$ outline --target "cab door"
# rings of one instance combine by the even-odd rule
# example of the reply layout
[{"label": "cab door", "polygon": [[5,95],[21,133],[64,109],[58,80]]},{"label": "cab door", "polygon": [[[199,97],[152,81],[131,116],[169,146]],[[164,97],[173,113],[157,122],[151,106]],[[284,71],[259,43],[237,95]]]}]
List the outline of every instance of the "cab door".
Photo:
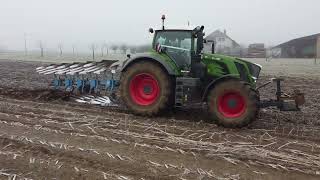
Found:
[{"label": "cab door", "polygon": [[165,30],[163,31],[157,31],[154,41],[154,49],[156,49],[159,45],[164,49],[164,53],[166,53],[176,64],[179,69],[183,71],[190,71],[191,67],[191,32],[189,31],[177,30],[176,31],[172,30]]}]

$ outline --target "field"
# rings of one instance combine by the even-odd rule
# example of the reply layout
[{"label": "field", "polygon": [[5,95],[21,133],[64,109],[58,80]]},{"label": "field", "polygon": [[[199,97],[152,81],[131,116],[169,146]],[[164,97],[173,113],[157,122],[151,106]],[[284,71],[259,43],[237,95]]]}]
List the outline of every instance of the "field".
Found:
[{"label": "field", "polygon": [[[260,112],[259,119],[245,129],[227,129],[220,127],[209,121],[205,110],[199,108],[179,110],[157,117],[149,118],[132,115],[123,108],[91,106],[63,100],[62,95],[47,88],[50,78],[37,75],[34,70],[41,62],[32,62],[8,60],[0,60],[0,179],[143,179],[320,179],[320,92],[319,65],[314,65],[312,60],[281,60],[273,59],[267,63],[264,59],[252,60],[265,66],[258,84],[266,82],[274,75],[286,77],[284,85],[287,91],[297,88],[303,91],[306,97],[306,103],[301,112],[280,112],[274,109],[265,109]],[[261,91],[262,98],[274,98],[275,89],[270,87]]]}]

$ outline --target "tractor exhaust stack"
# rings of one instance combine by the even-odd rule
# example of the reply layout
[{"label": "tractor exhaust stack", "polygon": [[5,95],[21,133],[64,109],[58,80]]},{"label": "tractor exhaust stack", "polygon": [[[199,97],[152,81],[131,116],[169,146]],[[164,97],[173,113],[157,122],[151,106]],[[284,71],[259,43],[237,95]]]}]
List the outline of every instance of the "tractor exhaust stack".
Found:
[{"label": "tractor exhaust stack", "polygon": [[162,18],[162,30],[165,30],[164,22],[166,18],[165,15],[162,15],[161,20]]}]

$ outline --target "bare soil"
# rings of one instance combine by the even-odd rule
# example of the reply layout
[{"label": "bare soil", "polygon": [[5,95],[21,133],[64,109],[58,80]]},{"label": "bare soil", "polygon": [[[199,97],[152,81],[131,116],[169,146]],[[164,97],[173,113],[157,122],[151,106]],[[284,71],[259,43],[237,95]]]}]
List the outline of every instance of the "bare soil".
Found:
[{"label": "bare soil", "polygon": [[[40,64],[34,62],[0,61],[0,179],[65,179],[239,179],[320,179],[320,91],[320,79],[315,77],[286,77],[287,81],[283,84],[288,91],[297,88],[305,92],[307,102],[300,112],[280,112],[274,109],[265,109],[261,111],[258,119],[247,128],[239,129],[227,129],[220,127],[209,121],[205,109],[198,108],[179,110],[175,110],[159,117],[143,117],[131,115],[125,108],[111,108],[80,104],[65,100],[63,93],[52,91],[47,87],[51,77],[38,76],[34,69]],[[275,88],[267,88],[260,91],[262,98],[274,98]],[[265,75],[260,79],[259,84],[266,82],[271,76]]]}]

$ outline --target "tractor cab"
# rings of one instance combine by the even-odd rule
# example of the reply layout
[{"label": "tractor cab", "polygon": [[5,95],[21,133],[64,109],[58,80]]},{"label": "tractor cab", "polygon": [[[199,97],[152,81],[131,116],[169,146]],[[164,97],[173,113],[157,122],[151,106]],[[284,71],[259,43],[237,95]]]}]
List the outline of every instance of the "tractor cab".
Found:
[{"label": "tractor cab", "polygon": [[152,48],[157,51],[166,53],[169,57],[169,58],[173,60],[180,69],[186,71],[190,71],[191,63],[191,58],[192,52],[194,48],[194,40],[192,37],[192,31],[188,30],[177,30],[171,29],[169,30],[156,30],[155,33]]},{"label": "tractor cab", "polygon": [[[199,67],[204,68],[203,64],[199,66],[201,59],[201,52],[203,48],[203,42],[204,42],[203,38],[204,34],[203,32],[204,26],[199,26],[193,29],[168,29],[156,30],[155,33],[152,45],[152,48],[156,51],[161,53],[162,52],[166,54],[170,59],[174,61],[177,66],[182,72],[201,72],[205,69],[199,70]],[[149,32],[154,32],[151,28]]]}]

